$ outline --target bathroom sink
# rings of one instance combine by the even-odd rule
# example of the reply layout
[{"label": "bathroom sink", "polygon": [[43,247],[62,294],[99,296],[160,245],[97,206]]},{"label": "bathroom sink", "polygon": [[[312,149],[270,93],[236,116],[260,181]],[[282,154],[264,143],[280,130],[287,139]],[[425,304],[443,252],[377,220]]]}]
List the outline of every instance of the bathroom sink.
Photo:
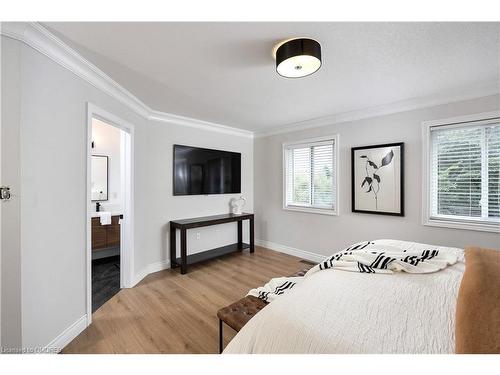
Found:
[{"label": "bathroom sink", "polygon": [[100,217],[105,213],[110,213],[112,217],[113,216],[117,216],[122,215],[122,212],[118,211],[101,211],[97,212],[93,211],[95,212],[91,212],[91,217],[95,218]]},{"label": "bathroom sink", "polygon": [[91,215],[93,217],[101,217],[103,213],[104,214],[111,213],[108,211],[100,211],[98,212],[92,212]]}]

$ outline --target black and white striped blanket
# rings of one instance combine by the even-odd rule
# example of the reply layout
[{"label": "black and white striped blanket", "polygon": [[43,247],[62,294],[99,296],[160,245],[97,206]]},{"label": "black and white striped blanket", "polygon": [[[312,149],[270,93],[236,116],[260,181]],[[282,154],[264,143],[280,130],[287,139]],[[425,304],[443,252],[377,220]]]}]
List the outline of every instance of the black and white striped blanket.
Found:
[{"label": "black and white striped blanket", "polygon": [[252,290],[248,293],[265,301],[270,302],[289,291],[304,279],[321,270],[332,269],[363,273],[377,273],[390,274],[396,272],[403,272],[419,274],[436,272],[448,266],[456,263],[458,259],[456,253],[431,248],[421,251],[413,251],[384,244],[377,244],[377,241],[365,241],[353,245],[327,258],[312,268],[302,277],[284,277],[271,279],[266,285]]}]

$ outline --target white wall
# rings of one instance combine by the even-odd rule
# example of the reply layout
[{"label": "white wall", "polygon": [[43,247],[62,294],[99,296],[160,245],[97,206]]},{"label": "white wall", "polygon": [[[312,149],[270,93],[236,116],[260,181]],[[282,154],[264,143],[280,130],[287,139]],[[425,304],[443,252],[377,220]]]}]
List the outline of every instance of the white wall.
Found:
[{"label": "white wall", "polygon": [[[168,259],[168,222],[173,219],[228,212],[231,195],[184,197],[172,197],[172,144],[177,143],[242,152],[242,192],[248,199],[247,209],[252,212],[253,180],[253,140],[189,127],[146,120],[101,91],[28,46],[3,36],[2,53],[8,55],[20,50],[20,61],[13,58],[8,60],[20,67],[20,115],[16,117],[16,107],[3,108],[13,119],[13,126],[19,130],[21,208],[20,206],[20,229],[21,245],[11,251],[22,258],[21,269],[22,300],[15,313],[22,318],[22,327],[14,327],[18,334],[22,331],[22,347],[45,346],[85,314],[86,282],[85,266],[86,236],[85,230],[86,210],[86,103],[90,102],[135,125],[135,248],[134,261],[136,274],[140,274],[151,265]],[[219,244],[235,242],[236,224],[219,227],[219,231],[207,229],[202,232],[198,242],[190,235],[190,249],[197,251]],[[4,257],[2,264],[3,269],[10,266]],[[10,325],[14,318],[5,320],[5,325]]]},{"label": "white wall", "polygon": [[[255,184],[254,191],[256,222],[256,238],[316,254],[327,255],[355,242],[380,238],[392,238],[433,244],[463,247],[470,244],[500,249],[500,235],[492,233],[431,227],[421,225],[421,167],[422,154],[421,122],[431,120],[500,109],[499,95],[484,98],[356,121],[341,123],[328,126],[256,139],[254,151]],[[282,210],[282,143],[333,134],[340,134],[339,180],[340,196],[339,202],[340,216],[331,216]],[[351,200],[350,151],[351,147],[405,141],[405,217],[395,217],[351,212]]]},{"label": "white wall", "polygon": [[121,189],[121,129],[94,118],[92,121],[92,139],[94,142],[94,147],[92,150],[92,155],[99,155],[108,156],[108,200],[101,202],[105,209],[117,212],[121,211],[122,194]]}]

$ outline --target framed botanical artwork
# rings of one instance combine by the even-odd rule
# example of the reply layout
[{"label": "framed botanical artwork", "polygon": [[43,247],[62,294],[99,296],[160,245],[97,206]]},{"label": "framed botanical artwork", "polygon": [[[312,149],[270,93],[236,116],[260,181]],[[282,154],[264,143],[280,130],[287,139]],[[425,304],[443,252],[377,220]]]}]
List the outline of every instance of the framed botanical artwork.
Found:
[{"label": "framed botanical artwork", "polygon": [[352,210],[354,212],[400,216],[404,216],[404,143],[400,143],[384,144],[351,148]]}]

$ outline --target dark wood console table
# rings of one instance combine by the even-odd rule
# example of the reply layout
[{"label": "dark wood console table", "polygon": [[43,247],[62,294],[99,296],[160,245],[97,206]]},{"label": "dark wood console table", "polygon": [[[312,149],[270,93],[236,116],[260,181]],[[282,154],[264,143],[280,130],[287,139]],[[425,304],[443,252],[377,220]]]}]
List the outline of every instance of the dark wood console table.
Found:
[{"label": "dark wood console table", "polygon": [[[180,266],[181,274],[187,273],[187,265],[197,263],[231,253],[249,248],[252,254],[254,251],[254,214],[246,213],[240,214],[227,214],[210,216],[170,221],[170,259],[171,269]],[[237,222],[238,239],[237,243],[213,249],[190,255],[187,255],[187,229],[216,225],[232,222]],[[242,236],[242,220],[249,220],[249,228],[250,244],[243,243]],[[180,229],[181,234],[180,251],[181,255],[179,259],[176,256],[176,229]]]}]

